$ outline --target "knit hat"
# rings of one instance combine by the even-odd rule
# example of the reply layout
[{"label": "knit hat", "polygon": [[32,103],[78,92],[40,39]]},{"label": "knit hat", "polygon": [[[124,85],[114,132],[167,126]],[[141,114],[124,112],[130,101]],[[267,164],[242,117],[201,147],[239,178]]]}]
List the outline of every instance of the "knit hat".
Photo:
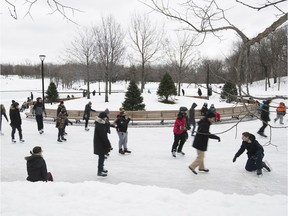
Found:
[{"label": "knit hat", "polygon": [[216,117],[215,113],[211,112],[209,113],[208,113],[206,117],[209,118],[215,118]]},{"label": "knit hat", "polygon": [[101,112],[98,116],[99,118],[103,119],[107,117],[108,117],[106,112]]},{"label": "knit hat", "polygon": [[42,152],[42,148],[39,146],[35,146],[37,147],[34,147],[32,151],[30,151],[31,154],[35,154],[40,153]]}]

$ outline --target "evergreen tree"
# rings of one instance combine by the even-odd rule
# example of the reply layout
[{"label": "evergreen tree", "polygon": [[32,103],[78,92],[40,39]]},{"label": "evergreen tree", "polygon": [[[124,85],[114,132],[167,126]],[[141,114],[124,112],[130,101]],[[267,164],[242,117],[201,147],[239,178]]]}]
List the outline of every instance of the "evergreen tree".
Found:
[{"label": "evergreen tree", "polygon": [[174,83],[171,76],[166,72],[162,79],[160,83],[157,91],[157,95],[161,97],[159,98],[163,98],[164,96],[164,100],[161,102],[167,103],[171,102],[168,100],[169,96],[173,95],[177,95],[177,91]]},{"label": "evergreen tree", "polygon": [[134,111],[139,110],[144,110],[145,106],[146,105],[141,102],[143,102],[143,98],[141,95],[140,89],[139,89],[134,80],[131,80],[126,93],[125,95],[125,99],[123,103],[122,104],[123,108],[126,110]]},{"label": "evergreen tree", "polygon": [[54,82],[51,82],[46,92],[47,96],[45,97],[47,98],[49,103],[56,102],[59,96],[58,93],[57,88]]},{"label": "evergreen tree", "polygon": [[226,81],[224,85],[220,96],[222,99],[226,99],[226,101],[230,103],[230,102],[235,100],[236,99],[238,94],[237,89],[235,84],[230,81]]}]

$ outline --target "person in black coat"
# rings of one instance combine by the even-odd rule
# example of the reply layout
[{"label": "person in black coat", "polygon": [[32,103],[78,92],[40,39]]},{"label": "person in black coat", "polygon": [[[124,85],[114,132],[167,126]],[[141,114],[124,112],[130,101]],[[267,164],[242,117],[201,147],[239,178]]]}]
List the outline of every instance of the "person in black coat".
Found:
[{"label": "person in black coat", "polygon": [[20,142],[24,142],[23,138],[21,124],[22,126],[22,120],[20,114],[19,107],[19,103],[14,101],[13,102],[11,105],[9,112],[10,120],[10,124],[12,128],[11,136],[13,144],[14,143],[16,142],[15,137],[16,128],[18,130]]},{"label": "person in black coat", "polygon": [[246,132],[242,133],[242,140],[243,140],[242,144],[240,148],[235,155],[233,159],[233,164],[239,156],[247,149],[247,153],[248,159],[246,163],[245,168],[247,171],[253,171],[257,170],[257,175],[261,175],[262,173],[262,168],[264,168],[269,172],[272,170],[267,166],[265,162],[262,161],[264,156],[264,150],[263,148],[256,139],[254,135],[249,133],[250,132]]},{"label": "person in black coat", "polygon": [[196,102],[195,104],[194,102],[189,110],[189,125],[192,125],[192,129],[191,136],[194,136],[195,129],[196,125],[195,118],[195,109],[197,106]]},{"label": "person in black coat", "polygon": [[97,112],[93,109],[92,108],[92,103],[90,100],[87,105],[86,103],[85,110],[84,108],[83,120],[85,120],[85,130],[88,131],[89,131],[88,124],[90,117],[91,110],[93,112]]},{"label": "person in black coat", "polygon": [[196,167],[199,167],[199,171],[209,172],[209,169],[206,169],[204,163],[204,159],[205,151],[207,151],[208,144],[208,140],[209,138],[213,139],[217,139],[219,143],[221,138],[209,132],[210,126],[215,120],[215,114],[213,113],[209,113],[209,114],[198,122],[198,127],[196,135],[193,143],[193,147],[197,150],[197,157],[188,168],[195,174],[197,174],[196,170],[195,172]]},{"label": "person in black coat", "polygon": [[204,103],[201,109],[201,116],[206,116],[208,111],[208,104],[206,103]]},{"label": "person in black coat", "polygon": [[263,124],[262,126],[257,133],[261,136],[266,137],[267,137],[264,133],[265,128],[268,126],[268,122],[270,121],[269,112],[269,105],[271,101],[269,100],[263,102],[263,105],[261,109],[261,114],[260,118],[261,118]]},{"label": "person in black coat", "polygon": [[107,125],[106,121],[107,115],[105,112],[101,112],[98,117],[96,117],[95,123],[94,138],[93,140],[94,154],[98,155],[98,171],[97,175],[105,177],[106,176],[108,171],[104,169],[104,165],[105,155],[109,153],[112,148],[109,140],[107,134]]},{"label": "person in black coat", "polygon": [[29,181],[33,182],[42,181],[53,181],[53,178],[51,173],[49,171],[47,174],[47,168],[45,160],[43,158],[42,154],[42,150],[40,146],[35,146],[31,152],[30,150],[30,156],[25,157],[25,159],[27,162],[26,167],[27,165],[27,170],[28,176],[26,179]]}]

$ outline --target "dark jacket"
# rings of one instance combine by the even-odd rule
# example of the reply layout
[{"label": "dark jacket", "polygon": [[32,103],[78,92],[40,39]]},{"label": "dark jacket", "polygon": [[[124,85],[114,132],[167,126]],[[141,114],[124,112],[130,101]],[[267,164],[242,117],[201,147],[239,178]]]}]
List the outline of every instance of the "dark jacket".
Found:
[{"label": "dark jacket", "polygon": [[20,115],[19,108],[17,108],[13,105],[12,104],[9,111],[10,121],[10,125],[14,127],[20,127],[22,123],[21,117]]},{"label": "dark jacket", "polygon": [[261,120],[265,122],[266,122],[270,121],[269,112],[269,102],[264,102],[261,110]]},{"label": "dark jacket", "polygon": [[206,115],[208,111],[208,109],[207,105],[203,105],[201,109],[201,114],[202,116],[206,116]]},{"label": "dark jacket", "polygon": [[87,119],[88,121],[90,118],[90,113],[91,111],[96,112],[95,110],[91,108],[91,104],[89,103],[87,104],[86,104],[83,116],[83,120]]},{"label": "dark jacket", "polygon": [[33,111],[35,115],[39,115],[39,116],[43,115],[44,112],[46,114],[45,108],[43,103],[37,100],[38,101],[34,104],[33,109]]},{"label": "dark jacket", "polygon": [[115,126],[118,132],[127,132],[129,121],[130,123],[130,118],[128,118],[126,119],[125,115],[123,115],[119,114],[118,116],[117,114],[117,118],[114,123],[117,126]]},{"label": "dark jacket", "polygon": [[42,156],[37,154],[33,154],[30,156],[24,158],[27,160],[27,171],[28,175],[27,180],[32,182],[41,181],[47,181],[47,168],[46,163]]},{"label": "dark jacket", "polygon": [[235,155],[236,158],[240,156],[245,150],[247,150],[247,154],[248,158],[252,158],[250,157],[254,156],[258,157],[256,156],[263,155],[264,157],[264,150],[262,146],[261,146],[257,140],[255,140],[255,136],[253,134],[251,138],[251,143],[250,143],[243,141],[241,146],[240,148]]},{"label": "dark jacket", "polygon": [[193,143],[193,147],[201,151],[207,151],[208,141],[209,138],[214,139],[219,139],[219,137],[213,134],[210,134],[209,130],[210,128],[211,123],[208,121],[207,117],[205,117],[199,121],[198,124],[197,134],[196,135]]},{"label": "dark jacket", "polygon": [[194,121],[195,123],[195,109],[197,106],[197,104],[195,103],[193,103],[189,111],[189,122],[191,125]]},{"label": "dark jacket", "polygon": [[95,126],[93,144],[94,142],[94,154],[99,155],[107,154],[111,149],[111,145],[107,135],[107,126],[105,120],[102,119],[98,117],[96,117]]}]

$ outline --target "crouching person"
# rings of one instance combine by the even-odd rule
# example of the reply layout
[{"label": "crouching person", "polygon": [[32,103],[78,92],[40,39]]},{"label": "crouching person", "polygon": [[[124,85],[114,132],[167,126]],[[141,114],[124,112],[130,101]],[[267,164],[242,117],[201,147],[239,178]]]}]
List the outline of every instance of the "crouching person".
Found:
[{"label": "crouching person", "polygon": [[46,163],[42,155],[42,151],[41,147],[37,146],[36,147],[35,146],[31,152],[30,150],[31,155],[24,158],[27,162],[27,171],[28,175],[27,180],[32,182],[43,181],[53,181],[53,178],[51,173],[49,172],[47,172],[47,168]]},{"label": "crouching person", "polygon": [[233,162],[235,162],[238,156],[239,157],[246,149],[248,158],[245,168],[248,171],[253,171],[257,170],[257,175],[262,175],[262,168],[265,168],[269,173],[271,170],[267,165],[266,163],[262,161],[264,156],[264,150],[263,148],[256,139],[254,135],[249,133],[250,132],[246,132],[242,133],[242,140],[243,140],[242,144],[240,148],[233,158]]}]

